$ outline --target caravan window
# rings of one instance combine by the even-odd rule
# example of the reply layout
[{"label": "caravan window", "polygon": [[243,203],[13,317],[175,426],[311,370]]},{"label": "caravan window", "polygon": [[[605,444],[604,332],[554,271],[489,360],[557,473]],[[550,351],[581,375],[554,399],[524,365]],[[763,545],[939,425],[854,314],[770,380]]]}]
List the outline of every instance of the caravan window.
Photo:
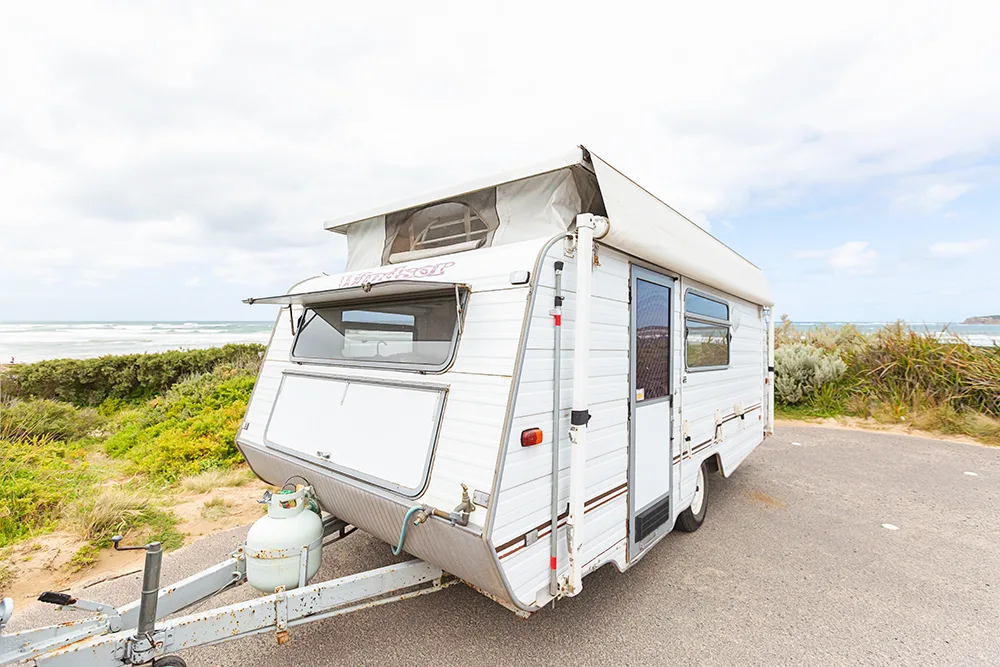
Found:
[{"label": "caravan window", "polygon": [[446,292],[438,296],[410,299],[389,300],[370,304],[315,305],[305,309],[292,350],[293,360],[336,363],[348,365],[401,367],[414,370],[439,371],[448,366],[453,356],[458,334],[458,295],[454,292]]},{"label": "caravan window", "polygon": [[688,369],[701,369],[724,368],[729,365],[730,348],[729,305],[721,300],[689,290],[685,295],[685,347],[686,365]]},{"label": "caravan window", "polygon": [[455,252],[474,249],[484,244],[490,232],[490,227],[475,209],[463,202],[448,202],[430,206],[419,210],[410,215],[398,230],[391,244],[388,259],[390,263],[398,263],[449,252]]}]

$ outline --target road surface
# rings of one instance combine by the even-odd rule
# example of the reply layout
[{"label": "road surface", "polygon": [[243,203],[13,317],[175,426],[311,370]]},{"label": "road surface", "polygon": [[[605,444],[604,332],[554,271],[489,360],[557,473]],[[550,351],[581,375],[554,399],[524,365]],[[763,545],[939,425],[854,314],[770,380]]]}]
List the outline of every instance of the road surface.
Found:
[{"label": "road surface", "polygon": [[[671,534],[625,575],[608,566],[586,578],[583,594],[523,620],[465,586],[455,586],[435,594],[293,629],[291,644],[279,647],[271,634],[185,653],[191,667],[263,665],[269,667],[356,665],[824,665],[839,664],[1000,665],[1000,449],[897,435],[805,426],[784,426],[753,453],[730,479],[711,478],[707,522],[694,534]],[[359,533],[327,550],[321,577],[338,576],[394,562],[387,546]],[[244,536],[245,528],[209,537],[167,559],[165,575],[170,582],[218,560]],[[86,596],[118,604],[138,595],[137,575],[90,588]],[[18,626],[42,621],[43,609],[22,612]],[[226,604],[248,596],[250,591],[236,590],[221,597]]]}]

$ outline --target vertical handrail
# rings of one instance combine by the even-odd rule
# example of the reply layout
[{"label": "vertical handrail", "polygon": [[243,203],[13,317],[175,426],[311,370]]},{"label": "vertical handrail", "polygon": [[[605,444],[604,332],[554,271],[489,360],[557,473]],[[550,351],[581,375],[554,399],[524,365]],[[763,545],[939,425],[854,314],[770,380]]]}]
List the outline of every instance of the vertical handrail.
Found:
[{"label": "vertical handrail", "polygon": [[550,569],[549,592],[554,598],[558,593],[558,574],[557,569],[558,541],[559,490],[561,431],[560,419],[561,403],[561,358],[562,350],[561,333],[563,296],[562,295],[562,277],[564,262],[556,261],[554,265],[555,275],[555,287],[554,306],[551,312],[554,319],[554,348],[552,438],[551,524],[550,531]]},{"label": "vertical handrail", "polygon": [[572,444],[570,474],[570,509],[567,524],[567,532],[569,552],[569,575],[565,591],[568,596],[575,596],[582,590],[584,503],[586,490],[587,428],[590,419],[588,397],[590,355],[591,303],[594,243],[595,231],[600,223],[602,227],[601,235],[607,231],[607,220],[585,212],[576,217],[577,244],[576,249],[576,299],[574,323],[574,338],[571,425],[569,435]]}]

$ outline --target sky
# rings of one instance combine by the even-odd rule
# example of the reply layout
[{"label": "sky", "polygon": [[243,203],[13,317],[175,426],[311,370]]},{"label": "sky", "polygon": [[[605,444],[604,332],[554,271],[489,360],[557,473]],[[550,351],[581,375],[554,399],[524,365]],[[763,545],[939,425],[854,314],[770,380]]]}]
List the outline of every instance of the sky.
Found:
[{"label": "sky", "polygon": [[323,230],[323,221],[558,155],[581,143],[587,146],[765,270],[780,311],[799,321],[960,321],[967,316],[1000,313],[1000,226],[996,212],[1000,198],[1000,4],[988,2],[791,2],[531,3],[511,0],[501,3],[273,3],[6,3],[0,31],[0,321],[269,319],[274,315],[240,303],[246,296],[279,293],[307,276],[341,271],[347,251],[343,237]]}]

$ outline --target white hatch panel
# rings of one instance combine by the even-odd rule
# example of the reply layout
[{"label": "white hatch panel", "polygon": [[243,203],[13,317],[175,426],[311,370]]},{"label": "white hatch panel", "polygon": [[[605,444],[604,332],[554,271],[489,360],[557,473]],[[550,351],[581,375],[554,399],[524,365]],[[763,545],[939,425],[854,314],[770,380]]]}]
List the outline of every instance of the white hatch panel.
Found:
[{"label": "white hatch panel", "polygon": [[444,389],[434,387],[418,387],[289,373],[285,372],[265,434],[266,446],[409,496],[419,495],[425,486],[443,407]]}]

